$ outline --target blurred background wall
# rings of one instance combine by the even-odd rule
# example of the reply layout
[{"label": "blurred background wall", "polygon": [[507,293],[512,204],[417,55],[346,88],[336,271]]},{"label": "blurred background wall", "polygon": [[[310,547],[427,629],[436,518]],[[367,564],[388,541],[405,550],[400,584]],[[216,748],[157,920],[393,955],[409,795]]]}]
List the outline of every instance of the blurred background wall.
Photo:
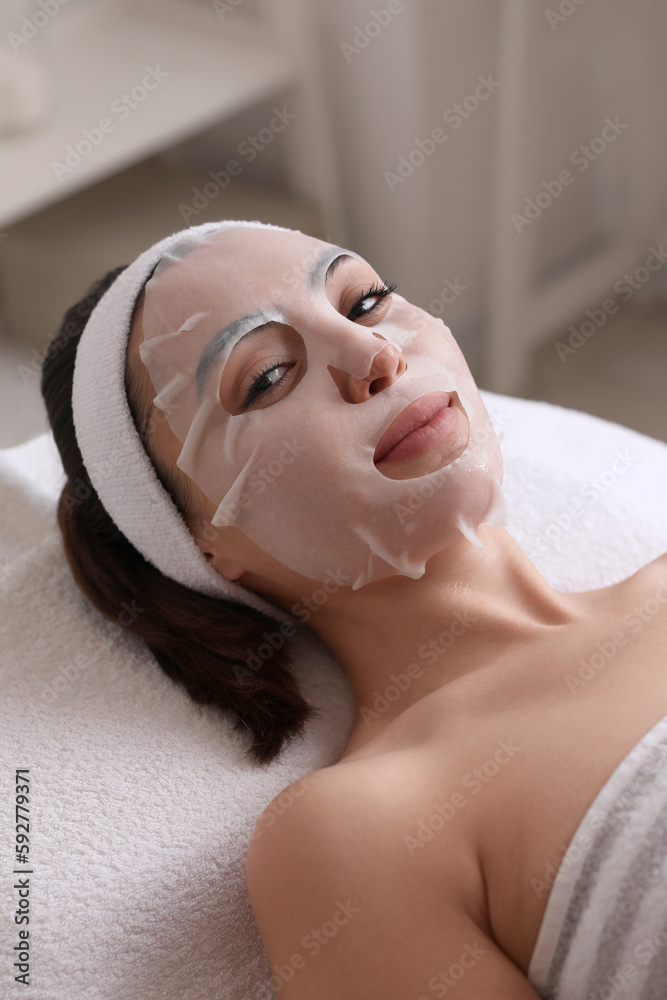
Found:
[{"label": "blurred background wall", "polygon": [[0,16],[0,447],[24,440],[45,426],[37,389],[40,359],[66,308],[84,294],[89,283],[169,231],[219,217],[252,217],[287,225],[357,250],[406,296],[450,325],[481,387],[587,410],[663,439],[667,438],[667,186],[666,4],[656,0],[429,0],[340,0],[335,5],[314,0],[7,0]]}]

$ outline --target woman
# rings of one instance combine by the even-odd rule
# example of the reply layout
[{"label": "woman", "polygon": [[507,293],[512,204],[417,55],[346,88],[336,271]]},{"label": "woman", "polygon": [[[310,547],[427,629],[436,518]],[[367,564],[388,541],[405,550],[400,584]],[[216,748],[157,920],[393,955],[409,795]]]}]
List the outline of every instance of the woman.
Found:
[{"label": "woman", "polygon": [[[164,668],[198,699],[218,702],[252,730],[255,759],[269,761],[310,715],[290,675],[287,651],[252,659],[268,615],[281,621],[285,637],[303,617],[337,656],[352,686],[359,712],[341,760],[290,786],[293,805],[278,817],[270,805],[257,824],[248,856],[248,881],[253,907],[272,967],[274,989],[286,998],[447,996],[505,998],[661,995],[663,954],[658,947],[644,963],[632,936],[645,928],[638,901],[623,908],[623,928],[591,940],[589,924],[603,926],[591,884],[616,879],[615,794],[646,773],[646,752],[662,747],[667,709],[667,559],[662,557],[618,585],[576,595],[554,592],[504,528],[498,445],[470,374],[447,328],[397,296],[359,256],[291,231],[232,223],[197,228],[163,242],[97,288],[88,303],[71,310],[44,373],[44,394],[68,478],[58,512],[69,558],[80,586],[104,613],[117,619],[121,603],[142,608],[125,625],[144,637]],[[588,884],[587,912],[564,893],[568,867]],[[604,853],[574,839],[589,829],[607,837]],[[544,922],[553,883],[560,895]],[[168,493],[184,517],[172,515]]]}]

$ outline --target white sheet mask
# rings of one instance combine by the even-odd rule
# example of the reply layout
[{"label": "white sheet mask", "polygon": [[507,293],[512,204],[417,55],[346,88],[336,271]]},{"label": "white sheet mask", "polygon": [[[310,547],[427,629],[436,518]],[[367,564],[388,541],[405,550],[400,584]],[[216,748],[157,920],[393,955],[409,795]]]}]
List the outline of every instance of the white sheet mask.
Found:
[{"label": "white sheet mask", "polygon": [[[154,401],[183,447],[177,463],[218,509],[211,523],[220,529],[233,524],[258,546],[291,570],[322,583],[333,573],[342,573],[354,589],[393,575],[421,578],[428,559],[464,536],[476,546],[479,523],[506,524],[499,442],[468,367],[447,326],[395,293],[377,321],[353,322],[326,298],[324,280],[328,266],[343,253],[360,261],[358,255],[292,231],[232,229],[182,243],[160,263],[147,283],[143,315],[144,341],[139,351],[157,393]],[[466,449],[445,467],[411,479],[388,479],[372,461],[377,445],[394,419],[412,402],[434,390],[450,393],[467,414],[470,432]],[[392,383],[357,402],[345,399],[328,366],[361,380],[369,377],[374,359],[389,343],[402,353],[408,367]],[[284,359],[294,363],[286,381],[245,411],[241,409],[249,379],[269,366],[256,363],[260,354],[274,366]],[[271,320],[290,332],[268,351],[248,333]],[[297,344],[299,350],[285,351],[286,344]]]}]

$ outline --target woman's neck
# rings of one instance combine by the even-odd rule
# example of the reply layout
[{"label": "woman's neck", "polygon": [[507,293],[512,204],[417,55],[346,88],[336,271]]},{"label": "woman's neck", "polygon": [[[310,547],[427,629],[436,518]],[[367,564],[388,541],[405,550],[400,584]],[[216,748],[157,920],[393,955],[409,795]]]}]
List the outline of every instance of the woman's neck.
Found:
[{"label": "woman's neck", "polygon": [[309,624],[341,662],[357,700],[357,717],[353,734],[355,746],[379,734],[388,724],[424,698],[460,678],[487,666],[514,644],[523,644],[572,621],[579,615],[576,600],[551,588],[505,528],[482,525],[478,534],[484,546],[480,550],[464,539],[428,560],[426,573],[418,581],[398,575],[352,592],[348,587],[338,591],[311,617]]}]

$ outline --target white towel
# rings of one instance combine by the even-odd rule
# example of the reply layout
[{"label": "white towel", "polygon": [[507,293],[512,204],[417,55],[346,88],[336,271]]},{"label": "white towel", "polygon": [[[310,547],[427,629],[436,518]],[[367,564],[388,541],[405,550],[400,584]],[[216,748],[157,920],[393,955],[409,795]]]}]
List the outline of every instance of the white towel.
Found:
[{"label": "white towel", "polygon": [[[313,634],[302,630],[296,674],[304,697],[327,713],[309,725],[306,738],[289,746],[281,759],[262,769],[241,759],[246,740],[218,711],[197,706],[164,675],[140,641],[101,617],[79,593],[68,570],[52,513],[62,473],[50,437],[0,453],[0,559],[0,682],[3,695],[0,725],[2,866],[0,882],[0,996],[23,996],[12,966],[20,928],[12,922],[19,891],[13,887],[14,843],[13,785],[15,768],[30,768],[30,997],[35,1000],[245,1000],[271,996],[270,969],[252,913],[245,883],[245,857],[250,835],[262,810],[282,788],[309,772],[338,760],[353,725],[354,703],[344,672]],[[552,585],[566,591],[590,589],[621,580],[667,549],[667,446],[596,418],[552,406],[483,393],[495,425],[502,431],[510,530]]]}]

